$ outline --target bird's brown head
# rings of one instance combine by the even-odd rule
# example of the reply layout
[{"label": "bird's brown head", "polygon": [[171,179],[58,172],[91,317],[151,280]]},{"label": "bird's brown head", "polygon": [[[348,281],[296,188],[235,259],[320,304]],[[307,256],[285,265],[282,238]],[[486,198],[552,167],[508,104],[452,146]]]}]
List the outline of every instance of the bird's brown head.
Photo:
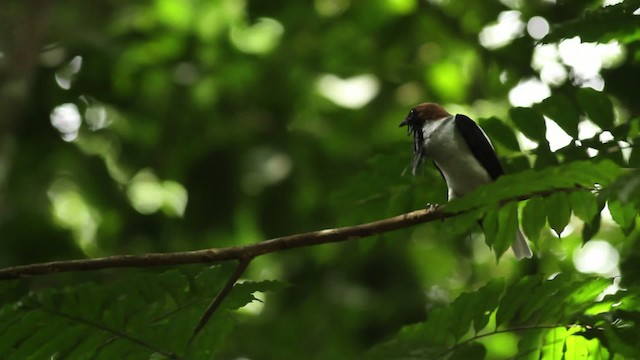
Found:
[{"label": "bird's brown head", "polygon": [[423,146],[424,140],[423,127],[426,122],[439,120],[451,116],[443,107],[435,103],[423,103],[413,108],[399,126],[408,126],[408,134],[412,134],[414,138],[413,150],[414,156],[412,163],[412,173],[415,175],[416,170],[423,160],[424,154]]},{"label": "bird's brown head", "polygon": [[451,115],[443,107],[436,103],[427,102],[418,105],[411,109],[408,115],[400,125],[401,126],[408,125],[410,130],[416,126],[422,126],[425,122],[430,121],[439,120],[447,117]]}]

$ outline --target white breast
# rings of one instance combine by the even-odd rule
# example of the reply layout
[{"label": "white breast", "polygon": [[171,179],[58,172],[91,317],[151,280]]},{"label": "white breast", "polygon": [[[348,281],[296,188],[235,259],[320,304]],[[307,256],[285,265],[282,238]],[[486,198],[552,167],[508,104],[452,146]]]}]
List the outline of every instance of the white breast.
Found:
[{"label": "white breast", "polygon": [[432,158],[443,174],[448,187],[448,194],[449,200],[462,196],[472,191],[481,185],[492,181],[491,177],[481,164],[472,154],[469,148],[461,135],[455,127],[454,115],[443,119],[427,122],[423,128],[425,155]]}]

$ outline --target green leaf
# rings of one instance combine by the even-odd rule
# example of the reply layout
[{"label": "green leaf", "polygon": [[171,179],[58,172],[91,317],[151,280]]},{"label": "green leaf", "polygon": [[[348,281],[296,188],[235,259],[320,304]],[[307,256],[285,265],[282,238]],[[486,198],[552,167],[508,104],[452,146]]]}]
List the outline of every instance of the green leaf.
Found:
[{"label": "green leaf", "polygon": [[509,110],[509,114],[513,122],[524,135],[533,140],[538,141],[546,141],[546,125],[543,116],[537,110],[530,108],[516,107]]},{"label": "green leaf", "polygon": [[540,233],[546,222],[546,216],[544,199],[540,197],[535,197],[528,200],[523,209],[522,214],[522,229],[524,233],[531,241],[535,242],[539,239]]},{"label": "green leaf", "polygon": [[597,7],[584,13],[581,17],[570,20],[560,24],[554,27],[553,31],[542,39],[542,43],[549,43],[556,42],[565,38],[572,38],[579,35],[583,42],[596,42],[605,43],[613,39],[624,43],[627,42],[637,41],[639,36],[638,31],[640,28],[640,19],[633,13],[640,6],[636,0],[627,0],[614,5],[603,7]]},{"label": "green leaf", "polygon": [[632,149],[628,162],[629,167],[633,167],[637,168],[640,167],[640,141],[636,141],[633,146]]},{"label": "green leaf", "polygon": [[573,103],[564,95],[560,94],[556,94],[542,101],[538,106],[541,112],[550,118],[555,122],[569,135],[575,139],[578,138],[578,134],[579,114]]},{"label": "green leaf", "polygon": [[[41,289],[22,298],[15,304],[9,304],[0,309],[0,358],[50,358],[60,356],[64,358],[149,358],[153,353],[164,354],[176,353],[182,358],[210,358],[212,351],[224,341],[224,335],[232,330],[233,320],[228,312],[221,311],[217,312],[193,343],[189,346],[190,337],[206,305],[212,301],[215,291],[206,291],[190,284],[200,282],[199,286],[214,290],[221,288],[226,281],[226,274],[218,267],[203,269],[195,281],[176,270],[160,273],[142,273],[112,284],[102,285],[88,283],[65,289]],[[222,305],[228,309],[238,308],[254,300],[253,293],[257,291],[269,291],[281,288],[283,284],[273,281],[239,283]],[[119,341],[111,341],[115,336]],[[214,273],[223,273],[219,277]],[[189,356],[180,356],[188,352]]]},{"label": "green leaf", "polygon": [[451,305],[451,309],[454,316],[450,318],[450,331],[453,337],[456,342],[464,335],[468,332],[471,327],[475,312],[474,306],[475,304],[475,294],[463,293],[455,299]]},{"label": "green leaf", "polygon": [[474,301],[475,305],[475,313],[473,320],[474,329],[476,333],[485,328],[489,321],[492,312],[497,308],[500,298],[505,286],[505,282],[503,278],[498,278],[492,280],[483,287],[477,291],[478,295],[476,296]]},{"label": "green leaf", "polygon": [[590,223],[598,212],[597,200],[595,195],[587,191],[575,191],[570,194],[571,206],[575,215],[586,223]]},{"label": "green leaf", "polygon": [[541,312],[540,316],[545,316],[552,311],[555,311],[562,308],[559,306],[552,306],[550,309],[545,307],[552,297],[554,301],[558,301],[558,297],[563,298],[557,294],[565,295],[572,290],[566,286],[570,277],[560,274],[552,280],[547,280],[532,288],[529,294],[529,301],[522,304],[522,310],[519,319],[522,323],[528,321],[537,312]]},{"label": "green leaf", "polygon": [[571,287],[572,291],[566,302],[569,305],[573,307],[583,307],[588,306],[600,296],[605,289],[613,284],[612,279],[600,278],[588,278],[584,280],[575,282]]},{"label": "green leaf", "polygon": [[518,344],[518,355],[515,357],[518,359],[525,359],[530,360],[537,359],[545,359],[541,356],[544,344],[543,337],[548,330],[542,329],[540,330],[535,330],[527,331],[526,336],[522,336]]},{"label": "green leaf", "polygon": [[537,149],[535,150],[536,160],[535,158],[534,169],[542,169],[553,166],[557,166],[559,163],[555,153],[550,150],[548,142],[544,141],[545,142],[541,142]]},{"label": "green leaf", "polygon": [[481,344],[473,342],[475,343],[467,343],[462,346],[458,347],[449,359],[454,360],[481,360],[485,359],[487,352],[486,348]]},{"label": "green leaf", "polygon": [[484,118],[479,120],[480,125],[487,134],[491,140],[499,143],[508,149],[517,152],[521,150],[513,130],[501,120],[495,117],[491,117],[489,118]]},{"label": "green leaf", "polygon": [[597,91],[591,88],[585,87],[587,88],[580,88],[577,93],[578,102],[589,118],[592,121],[603,130],[608,130],[612,128],[614,124],[614,112],[613,105],[609,97],[602,92]]},{"label": "green leaf", "polygon": [[560,235],[570,220],[571,214],[571,204],[569,196],[566,193],[558,192],[551,195],[545,199],[545,206],[550,227],[555,231],[558,237],[560,237]]},{"label": "green leaf", "polygon": [[537,276],[523,277],[516,283],[508,287],[500,302],[496,316],[496,326],[498,326],[513,321],[523,304],[531,300],[530,296],[532,289],[540,284],[541,278]]},{"label": "green leaf", "polygon": [[498,210],[497,206],[492,208],[492,209],[486,212],[484,217],[482,220],[482,226],[483,232],[485,236],[485,241],[487,245],[491,248],[493,248],[492,245],[497,235],[499,227]]},{"label": "green leaf", "polygon": [[455,213],[475,209],[486,211],[488,207],[496,205],[503,201],[510,200],[525,195],[530,195],[537,192],[555,191],[561,188],[572,188],[576,186],[592,187],[595,183],[604,186],[613,183],[623,172],[619,166],[607,160],[597,162],[589,161],[577,161],[557,166],[540,169],[530,169],[514,174],[503,175],[495,181],[480,187],[466,196],[452,200],[445,208],[446,213]]},{"label": "green leaf", "polygon": [[611,215],[614,221],[618,224],[625,235],[629,235],[629,234],[635,227],[635,221],[638,214],[631,204],[623,204],[616,200],[608,200],[608,207]]},{"label": "green leaf", "polygon": [[499,210],[498,219],[498,231],[493,242],[493,248],[496,254],[496,258],[499,259],[504,252],[513,244],[518,227],[518,211],[517,213],[518,206],[517,202],[512,202],[505,205]]},{"label": "green leaf", "polygon": [[587,151],[588,147],[583,144],[580,146],[576,145],[573,141],[564,147],[555,151],[555,154],[563,159],[563,162],[567,162],[579,160],[587,160],[591,159]]},{"label": "green leaf", "polygon": [[592,239],[595,234],[599,231],[601,223],[601,216],[599,211],[591,222],[585,223],[582,232],[582,238],[583,242],[586,242]]},{"label": "green leaf", "polygon": [[634,169],[618,179],[613,185],[609,186],[607,190],[612,193],[610,197],[615,199],[625,204],[630,204],[640,211],[640,169]]},{"label": "green leaf", "polygon": [[483,215],[482,211],[478,210],[474,210],[467,212],[463,213],[457,216],[451,217],[444,220],[444,227],[447,235],[453,236],[463,234],[467,234],[473,229],[477,226],[479,220]]},{"label": "green leaf", "polygon": [[459,296],[451,303],[450,307],[453,314],[456,314],[452,318],[450,324],[451,333],[456,341],[468,332],[473,320],[473,326],[476,333],[485,328],[489,320],[491,314],[497,307],[499,300],[504,288],[504,279],[494,279],[481,288],[474,292],[464,293]]},{"label": "green leaf", "polygon": [[4,281],[0,281],[0,294],[11,291],[15,289],[19,286],[20,282],[19,280],[2,280]]}]

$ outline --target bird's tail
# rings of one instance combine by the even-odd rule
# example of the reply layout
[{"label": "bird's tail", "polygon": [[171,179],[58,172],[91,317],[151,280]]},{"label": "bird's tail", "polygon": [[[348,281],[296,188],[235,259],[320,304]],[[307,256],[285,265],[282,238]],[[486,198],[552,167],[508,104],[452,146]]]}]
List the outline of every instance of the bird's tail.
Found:
[{"label": "bird's tail", "polygon": [[515,241],[512,245],[512,248],[515,255],[518,260],[525,258],[531,258],[533,255],[532,251],[522,231],[518,227]]}]

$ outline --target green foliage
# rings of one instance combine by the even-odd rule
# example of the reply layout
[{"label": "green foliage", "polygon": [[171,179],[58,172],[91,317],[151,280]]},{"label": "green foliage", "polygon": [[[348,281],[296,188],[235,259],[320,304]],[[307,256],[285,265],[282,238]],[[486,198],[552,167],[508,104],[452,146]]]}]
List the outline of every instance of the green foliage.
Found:
[{"label": "green foliage", "polygon": [[522,212],[522,229],[525,235],[531,240],[535,242],[540,237],[540,233],[546,222],[545,204],[543,198],[539,197],[534,197],[528,200],[525,205]]},{"label": "green foliage", "polygon": [[514,123],[523,134],[533,140],[546,142],[546,127],[543,116],[537,111],[535,109],[529,108],[514,107],[510,109],[509,113],[511,118]]},{"label": "green foliage", "polygon": [[612,128],[614,124],[614,111],[612,102],[607,96],[607,95],[590,88],[580,88],[577,94],[577,97],[579,104],[592,121],[603,129],[607,130]]},{"label": "green foliage", "polygon": [[512,151],[520,151],[520,147],[514,133],[509,126],[499,119],[495,117],[484,119],[480,119],[479,122],[480,125],[490,138],[499,143],[508,149]]},{"label": "green foliage", "polygon": [[595,42],[605,42],[614,39],[625,42],[632,42],[640,39],[640,33],[637,32],[640,25],[640,19],[633,14],[640,6],[640,1],[634,0],[627,0],[614,5],[596,9],[590,9],[585,11],[583,15],[576,19],[562,23],[547,36],[542,40],[545,42],[552,42],[576,36],[580,36],[584,41]]},{"label": "green foliage", "polygon": [[[447,205],[446,212],[456,213],[474,209],[477,218],[478,213],[485,214],[482,222],[487,244],[494,249],[498,258],[509,246],[513,241],[517,222],[516,214],[517,204],[511,201],[506,205],[496,208],[498,204],[529,194],[551,192],[547,199],[534,198],[528,201],[523,210],[523,227],[525,234],[533,240],[537,239],[547,217],[550,226],[558,236],[569,223],[572,210],[572,203],[576,205],[578,217],[588,222],[592,220],[596,212],[596,194],[586,191],[595,184],[605,185],[613,183],[623,172],[613,163],[607,160],[597,163],[589,161],[575,162],[565,165],[536,170],[528,170],[515,174],[503,176],[493,183],[478,189],[468,196],[454,200]],[[630,213],[632,207],[627,207],[626,217],[618,216],[630,230],[636,213]],[[563,192],[570,190],[571,194]]]},{"label": "green foliage", "polygon": [[[599,294],[612,283],[608,280],[595,278],[575,278],[561,275],[549,280],[536,276],[525,277],[505,289],[503,280],[494,280],[475,292],[462,294],[450,304],[440,308],[433,309],[427,321],[405,327],[391,340],[372,349],[367,355],[367,359],[421,359],[464,358],[483,359],[487,349],[481,344],[483,339],[509,332],[517,333],[520,338],[518,350],[514,357],[554,359],[559,355],[570,358],[581,356],[597,358],[604,353],[627,355],[633,350],[638,351],[637,345],[630,347],[628,342],[617,340],[622,336],[638,335],[637,328],[629,333],[627,325],[640,314],[637,310],[623,310],[637,303],[637,298],[625,291],[600,299]],[[611,322],[612,315],[616,318],[617,322]],[[453,322],[444,321],[448,316]],[[474,332],[468,331],[473,324]],[[588,339],[598,339],[592,343]],[[620,302],[613,303],[612,298]],[[623,309],[615,309],[622,305]],[[606,317],[610,321],[603,322]]]},{"label": "green foliage", "polygon": [[31,292],[14,304],[7,304],[0,311],[0,355],[7,359],[39,358],[102,359],[134,359],[151,357],[171,358],[209,359],[233,328],[233,317],[229,310],[235,310],[257,299],[251,294],[281,289],[283,284],[274,281],[260,282],[246,282],[236,285],[215,318],[210,321],[199,335],[192,341],[193,330],[216,291],[225,284],[225,275],[218,266],[202,270],[194,279],[175,270],[158,274],[154,273],[139,274],[114,284],[103,285],[88,283],[60,290],[46,289]]},{"label": "green foliage", "polygon": [[597,199],[591,194],[585,191],[574,191],[570,195],[571,208],[576,216],[586,223],[591,222],[598,213]]},{"label": "green foliage", "polygon": [[569,222],[571,214],[571,204],[569,200],[569,196],[564,193],[560,192],[551,195],[546,199],[545,204],[548,222],[550,226],[560,238],[560,235]]},{"label": "green foliage", "polygon": [[547,98],[540,103],[538,107],[543,114],[549,117],[553,120],[569,135],[574,138],[578,138],[578,125],[580,121],[578,111],[569,99],[565,96],[561,94],[556,94]]}]

